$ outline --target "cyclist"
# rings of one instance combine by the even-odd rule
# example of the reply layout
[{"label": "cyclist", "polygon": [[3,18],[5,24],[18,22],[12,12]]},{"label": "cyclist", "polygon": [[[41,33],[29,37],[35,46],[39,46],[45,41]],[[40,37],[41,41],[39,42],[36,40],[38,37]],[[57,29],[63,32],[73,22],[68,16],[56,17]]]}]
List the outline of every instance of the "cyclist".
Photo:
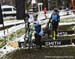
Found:
[{"label": "cyclist", "polygon": [[41,49],[41,39],[44,34],[43,30],[40,23],[40,20],[38,20],[38,15],[37,13],[34,17],[34,22],[33,20],[35,31],[35,36],[34,34],[35,37],[36,45],[40,47]]},{"label": "cyclist", "polygon": [[58,9],[55,8],[50,18],[50,19],[52,26],[53,38],[54,40],[57,39],[57,33],[58,25],[60,21],[60,18]]}]

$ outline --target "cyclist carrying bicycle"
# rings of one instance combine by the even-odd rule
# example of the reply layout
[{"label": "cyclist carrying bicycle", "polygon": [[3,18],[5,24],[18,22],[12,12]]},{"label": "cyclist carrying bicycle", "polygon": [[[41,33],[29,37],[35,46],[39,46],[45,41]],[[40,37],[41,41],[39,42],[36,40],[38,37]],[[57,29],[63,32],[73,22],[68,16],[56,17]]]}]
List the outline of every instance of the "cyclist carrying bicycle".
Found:
[{"label": "cyclist carrying bicycle", "polygon": [[35,40],[37,48],[41,48],[42,47],[41,40],[41,39],[44,34],[43,30],[41,26],[40,21],[38,18],[38,15],[35,15],[34,18],[34,22],[33,20],[35,31],[35,35],[34,33],[35,39]]}]

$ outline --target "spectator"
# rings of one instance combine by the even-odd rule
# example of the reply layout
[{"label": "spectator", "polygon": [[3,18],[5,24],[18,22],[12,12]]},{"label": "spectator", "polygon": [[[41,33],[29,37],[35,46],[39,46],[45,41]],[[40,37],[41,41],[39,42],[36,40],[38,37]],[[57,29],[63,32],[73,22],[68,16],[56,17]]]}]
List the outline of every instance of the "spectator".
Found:
[{"label": "spectator", "polygon": [[33,22],[34,18],[33,13],[29,13],[29,18],[28,22],[30,23]]},{"label": "spectator", "polygon": [[70,8],[69,10],[68,6],[66,9],[67,15],[69,15]]},{"label": "spectator", "polygon": [[44,11],[44,14],[48,13],[47,12],[46,6],[43,11]]},{"label": "spectator", "polygon": [[44,11],[45,17],[47,20],[46,12],[47,14],[47,8],[45,7],[43,11]]}]

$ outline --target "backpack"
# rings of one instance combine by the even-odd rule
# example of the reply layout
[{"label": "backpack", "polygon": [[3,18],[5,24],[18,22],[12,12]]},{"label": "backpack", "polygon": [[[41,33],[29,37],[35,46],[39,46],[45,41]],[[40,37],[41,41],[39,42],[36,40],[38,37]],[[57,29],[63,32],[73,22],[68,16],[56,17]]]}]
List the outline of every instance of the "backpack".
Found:
[{"label": "backpack", "polygon": [[35,24],[35,29],[36,33],[39,33],[41,30],[41,25],[37,24],[36,26]]}]

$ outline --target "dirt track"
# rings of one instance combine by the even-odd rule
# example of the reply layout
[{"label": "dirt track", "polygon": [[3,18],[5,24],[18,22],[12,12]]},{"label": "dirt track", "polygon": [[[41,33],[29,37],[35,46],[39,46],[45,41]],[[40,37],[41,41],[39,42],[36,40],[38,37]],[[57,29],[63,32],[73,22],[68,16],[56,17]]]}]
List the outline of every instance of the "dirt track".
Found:
[{"label": "dirt track", "polygon": [[16,51],[10,54],[6,55],[7,56],[3,59],[7,59],[5,58],[10,59],[62,59],[60,58],[65,59],[75,59],[75,47],[67,47],[63,48],[42,48],[41,50],[39,49],[31,49],[30,51],[28,50],[23,49],[19,50]]}]

